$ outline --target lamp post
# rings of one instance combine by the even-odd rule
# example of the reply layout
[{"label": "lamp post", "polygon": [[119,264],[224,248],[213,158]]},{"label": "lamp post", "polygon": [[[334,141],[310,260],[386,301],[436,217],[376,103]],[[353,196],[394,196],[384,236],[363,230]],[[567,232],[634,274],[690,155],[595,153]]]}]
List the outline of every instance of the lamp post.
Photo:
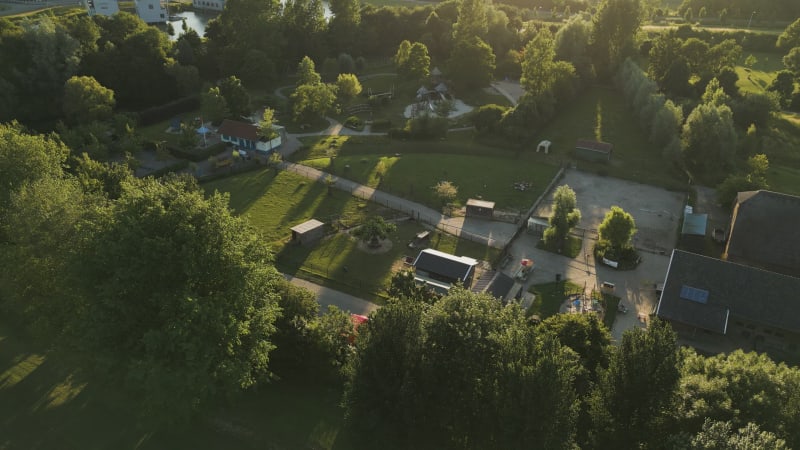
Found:
[{"label": "lamp post", "polygon": [[754,15],[757,14],[757,11],[753,11],[748,22],[747,28],[749,29],[751,25]]}]

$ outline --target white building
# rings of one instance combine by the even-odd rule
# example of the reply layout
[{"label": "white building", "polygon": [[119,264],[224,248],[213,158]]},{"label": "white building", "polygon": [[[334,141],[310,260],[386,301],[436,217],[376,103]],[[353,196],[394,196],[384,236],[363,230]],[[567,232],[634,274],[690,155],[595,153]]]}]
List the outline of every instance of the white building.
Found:
[{"label": "white building", "polygon": [[85,0],[84,4],[87,10],[89,16],[101,15],[106,16],[110,16],[120,11],[117,0]]},{"label": "white building", "polygon": [[146,23],[163,23],[168,21],[167,10],[160,0],[135,0],[135,7],[137,15]]},{"label": "white building", "polygon": [[192,3],[194,8],[203,10],[222,11],[224,8],[225,0],[193,0]]}]

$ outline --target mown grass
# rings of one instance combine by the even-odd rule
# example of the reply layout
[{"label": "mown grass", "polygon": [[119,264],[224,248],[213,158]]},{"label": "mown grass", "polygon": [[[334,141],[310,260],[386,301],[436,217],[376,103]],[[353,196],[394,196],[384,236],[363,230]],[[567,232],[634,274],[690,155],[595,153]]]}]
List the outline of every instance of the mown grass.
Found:
[{"label": "mown grass", "polygon": [[[480,198],[496,202],[498,209],[524,210],[528,208],[557,173],[558,168],[545,158],[522,158],[519,152],[490,147],[473,140],[470,132],[464,133],[451,133],[445,141],[423,141],[405,142],[377,136],[363,137],[352,137],[344,136],[309,139],[305,141],[308,148],[294,156],[299,162],[372,187],[439,209],[443,205],[432,189],[435,184],[444,180],[453,182],[459,188],[455,203],[463,205],[468,198]],[[530,188],[522,192],[514,188],[514,182],[530,182]]]},{"label": "mown grass", "polygon": [[[238,214],[244,215],[272,246],[276,254],[276,263],[281,271],[294,275],[300,273],[312,277],[321,284],[341,290],[361,298],[379,300],[393,273],[392,268],[402,256],[415,256],[420,249],[411,250],[407,246],[415,234],[425,229],[414,222],[400,222],[396,233],[391,236],[392,248],[385,253],[369,254],[358,249],[358,242],[345,233],[337,233],[310,247],[306,247],[286,244],[291,236],[290,228],[312,218],[347,228],[355,226],[371,215],[398,216],[396,212],[337,190],[328,191],[328,187],[290,172],[277,172],[273,169],[261,169],[210,182],[202,185],[208,194],[216,191],[229,193],[231,208]],[[430,242],[431,247],[450,253],[491,261],[497,256],[499,250],[437,232]]]},{"label": "mown grass", "polygon": [[85,375],[67,358],[46,353],[31,343],[30,339],[4,321],[0,323],[0,418],[0,449],[15,449],[154,449],[285,448],[345,449],[349,448],[340,435],[342,412],[339,406],[341,391],[314,383],[272,382],[247,393],[226,407],[211,412],[184,425],[167,428],[156,428],[144,425],[145,421],[131,409],[132,399],[119,389]]},{"label": "mown grass", "polygon": [[582,239],[574,236],[567,236],[567,237],[562,248],[559,248],[555,241],[545,245],[544,240],[540,240],[537,244],[537,248],[538,248],[572,258],[577,257],[580,253],[582,246]]},{"label": "mown grass", "polygon": [[[765,52],[743,52],[739,62],[735,69],[738,76],[737,87],[743,92],[765,92],[776,77],[776,72],[784,69],[782,61],[783,55],[779,53]],[[744,64],[745,59],[751,54],[755,57],[757,61],[752,68],[748,68]]]},{"label": "mown grass", "polygon": [[569,295],[578,294],[583,292],[583,287],[567,280],[562,281],[546,283],[534,285],[529,288],[529,291],[537,296],[528,311],[528,315],[538,315],[542,320],[559,313],[561,306]]}]

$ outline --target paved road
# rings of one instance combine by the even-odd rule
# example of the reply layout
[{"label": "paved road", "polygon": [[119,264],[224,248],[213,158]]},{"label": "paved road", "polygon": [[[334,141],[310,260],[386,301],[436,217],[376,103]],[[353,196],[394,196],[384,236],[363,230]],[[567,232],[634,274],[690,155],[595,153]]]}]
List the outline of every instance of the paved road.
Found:
[{"label": "paved road", "polygon": [[326,312],[328,305],[334,305],[343,310],[356,314],[368,315],[379,308],[380,306],[371,302],[361,299],[337,290],[332,289],[298,278],[288,275],[283,275],[293,284],[305,288],[316,294],[317,299],[321,306],[321,312]]}]

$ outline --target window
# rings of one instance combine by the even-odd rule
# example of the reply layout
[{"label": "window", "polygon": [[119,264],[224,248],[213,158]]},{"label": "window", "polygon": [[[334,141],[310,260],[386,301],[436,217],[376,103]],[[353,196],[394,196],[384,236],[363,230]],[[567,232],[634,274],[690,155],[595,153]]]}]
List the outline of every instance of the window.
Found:
[{"label": "window", "polygon": [[150,10],[154,9],[154,8],[153,4],[148,4],[148,9],[152,9]]}]

